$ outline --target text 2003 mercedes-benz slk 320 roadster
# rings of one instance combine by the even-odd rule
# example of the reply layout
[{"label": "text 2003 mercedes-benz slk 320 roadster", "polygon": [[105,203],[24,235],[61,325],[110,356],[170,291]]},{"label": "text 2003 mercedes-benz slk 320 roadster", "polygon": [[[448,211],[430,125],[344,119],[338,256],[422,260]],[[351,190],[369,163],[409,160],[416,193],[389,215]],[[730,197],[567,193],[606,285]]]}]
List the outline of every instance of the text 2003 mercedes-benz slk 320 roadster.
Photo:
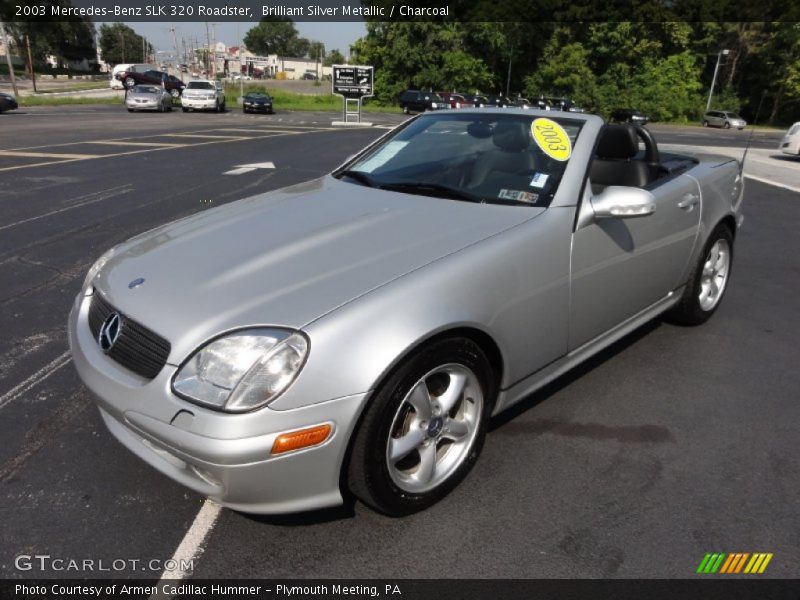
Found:
[{"label": "text 2003 mercedes-benz slk 320 roadster", "polygon": [[127,447],[163,473],[226,506],[249,512],[278,513],[336,505],[346,489],[377,510],[398,516],[422,509],[444,496],[466,475],[480,454],[488,419],[661,312],[684,324],[701,324],[717,309],[729,279],[743,188],[739,162],[724,157],[661,155],[648,130],[631,125],[606,125],[598,116],[513,109],[476,109],[421,115],[403,124],[321,179],[231,203],[146,232],[108,251],[91,268],[70,315],[69,334],[74,362],[111,432]]}]

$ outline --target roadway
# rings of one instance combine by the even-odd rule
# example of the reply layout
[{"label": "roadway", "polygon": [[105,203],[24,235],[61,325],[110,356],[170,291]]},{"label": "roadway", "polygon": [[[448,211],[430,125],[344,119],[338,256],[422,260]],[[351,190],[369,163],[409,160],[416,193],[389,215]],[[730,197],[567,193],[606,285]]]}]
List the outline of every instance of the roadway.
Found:
[{"label": "roadway", "polygon": [[[29,109],[0,116],[0,329],[0,416],[4,443],[0,447],[0,577],[86,576],[92,573],[15,570],[14,556],[35,553],[75,559],[169,559],[181,547],[197,557],[194,577],[691,577],[706,551],[773,552],[769,576],[794,577],[800,554],[798,541],[800,481],[797,453],[800,318],[796,309],[800,257],[795,248],[800,219],[800,193],[758,181],[747,182],[744,226],[737,241],[735,266],[726,299],[710,323],[692,330],[655,321],[495,420],[477,468],[450,497],[426,512],[399,521],[379,515],[358,504],[301,515],[261,518],[222,509],[206,522],[209,533],[186,545],[205,500],[162,476],[119,445],[107,431],[69,361],[64,328],[69,308],[89,266],[105,249],[155,225],[221,204],[322,175],[386,129],[332,129],[332,114],[280,112],[273,116],[229,114],[128,114],[120,106]],[[660,142],[679,145],[743,147],[748,132],[653,127]],[[114,575],[159,578],[161,571],[128,566]],[[779,134],[758,132],[753,147],[775,148]],[[386,128],[403,120],[401,115],[369,115],[369,119]],[[268,162],[275,166],[225,176],[242,165]]]}]

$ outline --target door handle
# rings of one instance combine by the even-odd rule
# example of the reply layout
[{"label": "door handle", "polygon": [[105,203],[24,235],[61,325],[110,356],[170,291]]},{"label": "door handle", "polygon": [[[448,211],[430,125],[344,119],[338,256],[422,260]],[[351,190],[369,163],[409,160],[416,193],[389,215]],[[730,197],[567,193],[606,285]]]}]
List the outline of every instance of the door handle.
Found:
[{"label": "door handle", "polygon": [[678,203],[678,207],[685,210],[690,210],[697,204],[699,200],[699,195],[688,193],[683,196],[682,200]]}]

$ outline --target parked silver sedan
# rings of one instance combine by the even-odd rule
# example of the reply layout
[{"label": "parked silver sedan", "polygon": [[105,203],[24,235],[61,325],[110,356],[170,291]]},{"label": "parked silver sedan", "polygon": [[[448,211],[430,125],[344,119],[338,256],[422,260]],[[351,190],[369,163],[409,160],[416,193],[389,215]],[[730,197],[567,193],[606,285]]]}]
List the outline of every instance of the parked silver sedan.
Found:
[{"label": "parked silver sedan", "polygon": [[743,191],[739,163],[724,156],[661,154],[649,130],[629,124],[605,124],[598,116],[511,108],[435,112],[408,120],[325,177],[216,208],[148,231],[108,251],[91,267],[69,317],[69,339],[74,363],[112,433],[134,453],[169,477],[233,509],[261,513],[298,511],[339,504],[345,489],[378,511],[399,516],[426,508],[444,496],[466,476],[481,451],[489,419],[659,314],[691,326],[701,324],[718,309],[729,280]]},{"label": "parked silver sedan", "polygon": [[165,89],[159,86],[151,85],[137,85],[128,90],[125,101],[126,108],[130,113],[139,110],[155,110],[160,112],[171,111],[173,106],[173,100],[171,94]]}]

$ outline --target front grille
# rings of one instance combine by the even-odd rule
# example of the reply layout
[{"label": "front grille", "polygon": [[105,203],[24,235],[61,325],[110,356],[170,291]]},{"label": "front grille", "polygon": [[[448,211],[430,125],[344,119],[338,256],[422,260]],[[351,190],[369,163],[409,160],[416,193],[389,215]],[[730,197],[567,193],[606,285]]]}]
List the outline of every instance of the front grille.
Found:
[{"label": "front grille", "polygon": [[[135,321],[119,313],[122,318],[122,323],[119,335],[116,341],[106,353],[112,359],[124,367],[143,377],[150,379],[155,378],[164,366],[171,350],[171,346],[168,341]],[[92,297],[88,313],[89,328],[95,340],[98,339],[102,325],[111,314],[118,311],[99,294],[96,290]]]}]

